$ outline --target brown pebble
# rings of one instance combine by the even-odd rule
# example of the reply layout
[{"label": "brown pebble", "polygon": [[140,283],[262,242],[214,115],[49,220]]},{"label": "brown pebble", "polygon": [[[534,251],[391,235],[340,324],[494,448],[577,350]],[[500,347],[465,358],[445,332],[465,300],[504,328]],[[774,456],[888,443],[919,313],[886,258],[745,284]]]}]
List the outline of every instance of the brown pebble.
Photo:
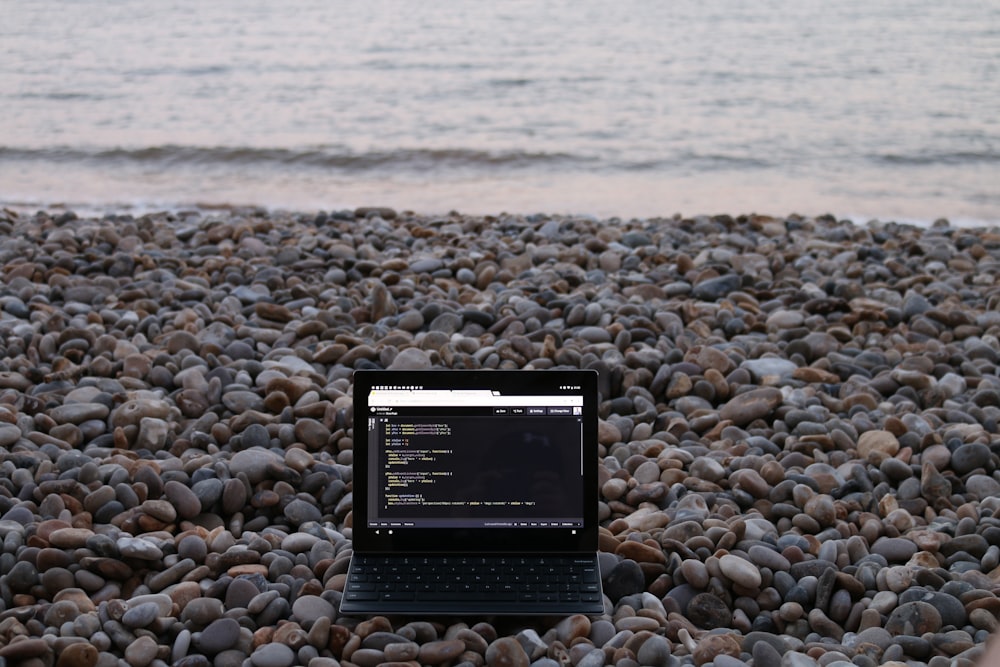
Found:
[{"label": "brown pebble", "polygon": [[925,462],[922,467],[921,478],[921,493],[924,499],[933,507],[943,502],[950,505],[948,499],[952,492],[952,487],[950,482],[937,470],[933,464],[929,462]]},{"label": "brown pebble", "polygon": [[177,516],[176,508],[167,500],[155,499],[157,500],[146,500],[140,507],[141,510],[150,516],[166,524],[173,522]]},{"label": "brown pebble", "polygon": [[501,637],[490,644],[486,652],[486,664],[490,667],[529,667],[530,661],[528,656],[521,644],[513,637]]},{"label": "brown pebble", "polygon": [[172,586],[165,592],[170,596],[171,600],[181,612],[186,607],[188,603],[197,598],[201,597],[201,589],[198,583],[193,581],[185,581]]},{"label": "brown pebble", "polygon": [[825,494],[816,494],[807,501],[803,509],[808,516],[816,520],[821,527],[825,527],[832,526],[836,520],[836,510],[833,499],[829,496]]},{"label": "brown pebble", "polygon": [[[466,648],[466,651],[470,651],[483,656],[488,647],[488,641],[480,634],[469,628],[461,628],[453,637],[462,641]],[[584,617],[588,624],[588,633],[589,631],[589,618]]]},{"label": "brown pebble", "polygon": [[106,558],[86,557],[80,560],[80,565],[90,571],[95,573],[108,580],[120,581],[124,581],[131,577],[133,573],[132,568],[126,563],[120,560],[112,558]]},{"label": "brown pebble", "polygon": [[728,634],[707,635],[699,641],[692,655],[696,666],[700,666],[713,661],[718,657],[724,655],[736,658],[741,654],[741,643],[734,635]]},{"label": "brown pebble", "polygon": [[51,535],[54,531],[66,528],[71,528],[71,524],[66,521],[55,519],[50,519],[38,523],[35,530],[35,536],[45,542],[44,546],[48,546]]},{"label": "brown pebble", "polygon": [[88,539],[94,536],[94,531],[82,528],[61,528],[52,532],[49,536],[48,541],[54,547],[65,549],[73,549],[84,548]]},{"label": "brown pebble", "polygon": [[246,575],[260,575],[266,577],[268,573],[268,566],[250,563],[231,566],[227,571],[228,575],[234,578]]},{"label": "brown pebble", "polygon": [[995,632],[1000,626],[996,615],[985,609],[980,608],[969,611],[969,620],[972,625],[978,629],[986,630],[991,633]]},{"label": "brown pebble", "polygon": [[98,651],[92,644],[84,642],[80,642],[71,644],[62,650],[55,667],[94,667],[97,663],[99,655]]},{"label": "brown pebble", "polygon": [[350,629],[338,624],[330,626],[327,648],[335,655],[343,655],[344,650],[351,638],[357,636],[352,634]]},{"label": "brown pebble", "polygon": [[0,657],[10,661],[17,661],[43,657],[51,654],[51,649],[46,641],[40,638],[25,638],[21,639],[12,639],[6,646],[0,647]]},{"label": "brown pebble", "polygon": [[974,590],[962,596],[961,600],[965,606],[966,610],[970,612],[975,609],[984,609],[995,615],[1000,616],[1000,599],[988,591],[982,590]]},{"label": "brown pebble", "polygon": [[586,616],[577,614],[569,616],[556,625],[556,630],[559,640],[568,646],[572,644],[575,639],[588,636],[591,628],[591,620]]},{"label": "brown pebble", "polygon": [[149,636],[144,635],[139,637],[127,647],[124,652],[125,658],[132,667],[145,667],[151,663],[156,658],[158,651],[158,646],[155,639]]},{"label": "brown pebble", "polygon": [[448,662],[462,654],[465,650],[465,645],[461,640],[440,640],[427,643],[420,646],[419,653],[419,659],[422,664],[432,665],[436,665]]},{"label": "brown pebble", "polygon": [[272,642],[281,644],[289,647],[296,651],[304,646],[308,644],[308,634],[296,623],[292,622],[289,622],[278,625],[271,639]]},{"label": "brown pebble", "polygon": [[771,387],[759,387],[734,396],[720,409],[719,414],[720,419],[731,422],[738,426],[744,426],[757,419],[765,417],[781,404],[783,397],[779,389]]},{"label": "brown pebble", "polygon": [[646,632],[656,632],[660,627],[660,623],[657,619],[643,616],[629,616],[615,620],[615,626],[621,631],[626,631],[635,633]]},{"label": "brown pebble", "polygon": [[863,459],[875,465],[880,465],[883,459],[893,456],[898,452],[900,447],[898,439],[891,432],[883,430],[873,430],[860,434],[857,445],[858,455]]},{"label": "brown pebble", "polygon": [[230,478],[224,483],[222,499],[222,508],[224,513],[229,514],[233,514],[242,510],[246,504],[248,497],[246,487],[240,479],[234,478]]},{"label": "brown pebble", "polygon": [[79,588],[71,587],[67,587],[54,595],[53,599],[53,603],[67,601],[72,603],[79,613],[87,613],[95,611],[97,607],[89,595]]},{"label": "brown pebble", "polygon": [[832,620],[820,609],[812,609],[808,614],[809,625],[822,636],[830,637],[837,641],[841,640],[845,630],[837,623]]},{"label": "brown pebble", "polygon": [[387,661],[397,663],[414,661],[418,658],[420,650],[420,645],[415,642],[397,642],[386,645],[383,651]]},{"label": "brown pebble", "polygon": [[766,480],[755,470],[751,468],[734,471],[730,476],[730,484],[737,488],[745,491],[758,499],[767,497],[771,490],[770,486]]},{"label": "brown pebble", "polygon": [[392,625],[386,617],[382,616],[375,616],[368,620],[358,624],[355,629],[355,634],[359,637],[363,639],[369,635],[376,632],[392,632]]},{"label": "brown pebble", "polygon": [[74,562],[71,553],[63,549],[51,548],[42,548],[37,554],[35,561],[38,570],[43,572],[54,568],[62,568],[67,567]]},{"label": "brown pebble", "polygon": [[666,563],[667,559],[662,549],[643,543],[633,540],[625,540],[619,544],[615,552],[623,558],[634,560],[641,563]]}]

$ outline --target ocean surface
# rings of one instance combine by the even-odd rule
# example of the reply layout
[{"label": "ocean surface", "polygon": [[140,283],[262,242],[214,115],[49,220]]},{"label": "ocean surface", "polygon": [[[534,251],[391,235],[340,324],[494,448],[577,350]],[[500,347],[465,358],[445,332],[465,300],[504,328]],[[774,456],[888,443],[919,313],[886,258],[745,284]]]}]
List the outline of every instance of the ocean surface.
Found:
[{"label": "ocean surface", "polygon": [[56,205],[99,211],[194,206],[256,205],[307,210],[383,205],[429,213],[545,212],[630,217],[732,213],[834,215],[856,219],[1000,224],[1000,1],[895,0],[789,1],[696,0],[448,1],[215,0],[205,3],[183,0],[0,0],[0,205],[31,209]]}]

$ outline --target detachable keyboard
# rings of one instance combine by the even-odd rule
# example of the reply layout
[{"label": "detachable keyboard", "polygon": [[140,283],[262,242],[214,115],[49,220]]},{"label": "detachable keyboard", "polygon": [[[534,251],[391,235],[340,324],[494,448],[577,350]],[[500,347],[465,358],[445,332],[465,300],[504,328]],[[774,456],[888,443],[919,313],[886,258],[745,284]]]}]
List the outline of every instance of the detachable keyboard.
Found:
[{"label": "detachable keyboard", "polygon": [[344,614],[426,613],[447,614],[601,614],[605,610],[596,556],[561,555],[553,556],[398,556],[353,554],[340,610]]}]

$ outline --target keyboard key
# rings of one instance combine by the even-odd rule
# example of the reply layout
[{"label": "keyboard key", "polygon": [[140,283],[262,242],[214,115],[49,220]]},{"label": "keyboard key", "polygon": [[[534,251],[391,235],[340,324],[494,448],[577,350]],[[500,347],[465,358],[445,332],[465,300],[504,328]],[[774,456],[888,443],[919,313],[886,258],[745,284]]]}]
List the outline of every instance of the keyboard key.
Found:
[{"label": "keyboard key", "polygon": [[385,601],[410,601],[415,599],[415,593],[412,591],[386,591],[381,594],[381,599]]},{"label": "keyboard key", "polygon": [[350,582],[348,585],[348,590],[355,592],[364,591],[376,591],[376,583],[368,582]]},{"label": "keyboard key", "polygon": [[354,601],[370,601],[379,599],[378,593],[374,591],[347,591],[344,596],[346,599]]}]

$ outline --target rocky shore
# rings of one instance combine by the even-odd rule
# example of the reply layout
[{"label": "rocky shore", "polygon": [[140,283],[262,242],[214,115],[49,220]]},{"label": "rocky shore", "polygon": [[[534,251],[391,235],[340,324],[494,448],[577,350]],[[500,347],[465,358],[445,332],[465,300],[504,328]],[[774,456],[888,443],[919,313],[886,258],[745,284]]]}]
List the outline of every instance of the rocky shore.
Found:
[{"label": "rocky shore", "polygon": [[[376,208],[315,214],[252,210],[182,212],[83,219],[71,213],[0,214],[0,665],[79,667],[269,667],[401,664],[535,667],[677,665],[824,667],[975,664],[1000,617],[1000,344],[1000,230],[873,223],[861,227],[831,218],[709,217],[627,221],[551,216],[424,216]],[[601,558],[607,613],[596,618],[345,618],[337,612],[351,546],[352,475],[351,376],[354,368],[369,367],[587,367],[601,370]]]}]

